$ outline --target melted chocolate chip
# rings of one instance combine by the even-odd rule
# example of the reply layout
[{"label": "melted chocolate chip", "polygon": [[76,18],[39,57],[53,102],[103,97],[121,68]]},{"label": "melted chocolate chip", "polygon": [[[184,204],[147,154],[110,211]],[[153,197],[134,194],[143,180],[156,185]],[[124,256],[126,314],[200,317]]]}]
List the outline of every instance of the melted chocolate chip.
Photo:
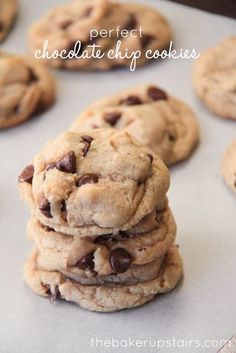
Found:
[{"label": "melted chocolate chip", "polygon": [[167,135],[170,142],[174,142],[176,139],[176,138],[173,134],[172,135],[169,131]]},{"label": "melted chocolate chip", "polygon": [[151,154],[147,154],[147,155],[150,159],[151,164],[153,160],[153,156]]},{"label": "melted chocolate chip", "polygon": [[121,105],[127,105],[125,106],[136,105],[141,105],[142,103],[141,99],[137,96],[132,95],[130,96],[129,96],[121,101]]},{"label": "melted chocolate chip", "polygon": [[32,184],[33,177],[34,171],[34,166],[32,165],[30,165],[26,167],[21,173],[18,178],[18,181],[19,183],[26,182],[30,184]]},{"label": "melted chocolate chip", "polygon": [[51,210],[51,206],[49,201],[43,196],[39,201],[39,209],[44,216],[48,218],[52,218]]},{"label": "melted chocolate chip", "polygon": [[63,172],[70,173],[76,173],[76,160],[75,153],[72,151],[71,151],[66,154],[58,161],[57,161],[55,165],[57,169]]},{"label": "melted chocolate chip", "polygon": [[83,270],[89,269],[90,270],[94,270],[94,252],[94,251],[87,254],[81,259],[79,261],[77,264],[78,267]]},{"label": "melted chocolate chip", "polygon": [[83,185],[87,184],[91,184],[98,183],[98,176],[96,174],[88,173],[89,174],[85,174],[79,178],[76,184],[79,188],[80,187]]},{"label": "melted chocolate chip", "polygon": [[110,255],[110,262],[112,269],[115,273],[122,273],[127,271],[128,270],[133,259],[132,257],[125,249],[121,248],[116,248],[118,249],[113,250]]},{"label": "melted chocolate chip", "polygon": [[128,31],[136,28],[137,26],[137,19],[135,15],[134,14],[130,14],[130,16],[128,22],[125,24],[124,29],[128,30]]},{"label": "melted chocolate chip", "polygon": [[32,68],[30,68],[28,69],[29,75],[29,81],[32,83],[38,81],[38,77]]},{"label": "melted chocolate chip", "polygon": [[152,87],[149,87],[147,93],[150,99],[154,100],[152,101],[163,100],[167,100],[167,94],[162,90],[154,86],[150,86]]},{"label": "melted chocolate chip", "polygon": [[119,112],[108,112],[110,113],[106,113],[103,118],[104,118],[105,121],[111,125],[114,126],[120,118],[121,117],[121,113]]},{"label": "melted chocolate chip", "polygon": [[143,34],[141,38],[140,36],[141,45],[144,50],[148,45],[154,38],[152,35],[147,34]]},{"label": "melted chocolate chip", "polygon": [[81,137],[82,140],[84,144],[84,146],[82,150],[83,154],[83,156],[84,158],[87,154],[89,150],[90,146],[90,145],[94,139],[91,136],[85,135]]}]

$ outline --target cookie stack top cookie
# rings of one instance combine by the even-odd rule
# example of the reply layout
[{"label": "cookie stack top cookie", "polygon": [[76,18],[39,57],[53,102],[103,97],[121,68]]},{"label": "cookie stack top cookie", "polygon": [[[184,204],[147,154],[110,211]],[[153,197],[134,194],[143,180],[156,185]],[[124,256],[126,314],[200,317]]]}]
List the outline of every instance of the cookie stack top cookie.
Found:
[{"label": "cookie stack top cookie", "polygon": [[48,142],[41,152],[35,158],[32,166],[28,166],[19,177],[20,187],[23,197],[31,207],[33,212],[42,223],[58,231],[68,234],[82,236],[90,236],[113,233],[126,230],[137,224],[148,214],[154,210],[162,203],[169,186],[169,174],[166,167],[159,157],[132,137],[126,132],[122,132],[111,129],[97,129],[84,132],[68,132],[64,133],[54,140]]},{"label": "cookie stack top cookie", "polygon": [[[145,50],[162,50],[168,45],[171,39],[171,31],[169,25],[164,17],[156,10],[140,3],[125,3],[106,0],[77,0],[65,5],[60,5],[53,9],[45,16],[33,25],[29,34],[29,46],[32,53],[43,49],[46,38],[48,42],[47,50],[50,57],[54,51],[59,51],[64,50],[64,55],[75,49],[75,45],[77,41],[81,41],[81,48],[87,50],[91,55],[92,49],[86,47],[95,43],[103,53],[116,49],[117,41],[121,41],[119,49],[123,56],[126,52],[130,55],[133,51],[140,50],[142,55],[137,61],[137,65],[144,65],[147,61],[145,54]],[[82,69],[89,70],[94,69],[107,70],[117,66],[130,66],[130,59],[126,57],[117,57],[110,59],[106,55],[102,58],[97,59],[91,58],[80,59],[74,58],[63,59],[49,57],[47,61],[50,65],[72,69]],[[142,33],[137,32],[137,35],[130,35],[131,30],[139,30],[141,26]],[[96,33],[96,37],[91,38],[90,33],[91,29]],[[127,31],[128,35],[122,36],[121,31],[122,29]]]}]

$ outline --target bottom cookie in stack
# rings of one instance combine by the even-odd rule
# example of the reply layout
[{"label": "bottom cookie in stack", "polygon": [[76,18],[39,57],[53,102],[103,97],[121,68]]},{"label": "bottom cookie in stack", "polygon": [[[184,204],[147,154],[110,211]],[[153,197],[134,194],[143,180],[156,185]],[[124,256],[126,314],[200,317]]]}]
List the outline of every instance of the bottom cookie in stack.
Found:
[{"label": "bottom cookie in stack", "polygon": [[172,245],[175,239],[176,229],[174,218],[166,201],[163,208],[154,211],[143,219],[140,223],[128,231],[117,233],[115,237],[111,235],[83,238],[65,235],[41,224],[38,219],[32,217],[28,223],[27,230],[28,238],[35,240],[35,247],[27,261],[24,270],[25,279],[30,288],[38,294],[56,299],[60,298],[74,302],[87,309],[98,311],[114,311],[137,306],[151,300],[156,294],[168,292],[175,287],[182,275],[182,262],[176,245]]}]

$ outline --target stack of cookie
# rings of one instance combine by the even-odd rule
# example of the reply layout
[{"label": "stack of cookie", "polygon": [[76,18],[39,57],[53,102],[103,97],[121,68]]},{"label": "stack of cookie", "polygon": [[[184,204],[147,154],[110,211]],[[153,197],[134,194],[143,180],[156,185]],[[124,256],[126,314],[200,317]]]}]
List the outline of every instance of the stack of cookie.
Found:
[{"label": "stack of cookie", "polygon": [[19,185],[22,196],[31,207],[32,215],[27,227],[28,237],[34,240],[35,245],[25,265],[24,274],[26,282],[33,291],[40,295],[72,301],[89,310],[102,311],[113,311],[138,306],[152,299],[158,293],[164,293],[175,287],[182,275],[182,263],[177,247],[174,243],[176,232],[176,225],[167,201],[166,194],[169,184],[169,172],[159,157],[128,134],[114,129],[96,129],[83,132],[67,132],[48,142],[41,152],[34,158],[33,165],[26,167],[19,177]]},{"label": "stack of cookie", "polygon": [[[167,20],[155,9],[140,3],[125,3],[107,0],[76,0],[67,4],[57,6],[34,24],[29,33],[29,46],[33,56],[36,51],[43,52],[45,48],[48,52],[47,61],[51,66],[61,67],[71,69],[82,69],[89,70],[93,69],[108,70],[114,67],[121,66],[129,66],[132,59],[132,55],[137,51],[141,51],[141,55],[137,61],[137,65],[144,65],[148,60],[145,54],[147,50],[153,51],[157,50],[161,51],[169,45],[171,38],[171,31]],[[90,45],[96,44],[96,48],[95,53],[100,51],[105,55],[98,57],[91,55],[94,51]],[[84,51],[89,54],[79,59],[72,56],[73,52],[79,55]],[[54,52],[60,52],[63,50],[62,56],[55,58]],[[48,42],[46,47],[45,47],[45,38]],[[107,55],[109,51],[112,55]],[[121,54],[116,55],[117,51]]]}]

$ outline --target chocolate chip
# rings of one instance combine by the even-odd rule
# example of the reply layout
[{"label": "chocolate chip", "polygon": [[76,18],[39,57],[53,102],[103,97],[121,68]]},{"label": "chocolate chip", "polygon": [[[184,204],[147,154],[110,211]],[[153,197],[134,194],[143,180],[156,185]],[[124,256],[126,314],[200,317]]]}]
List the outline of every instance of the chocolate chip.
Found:
[{"label": "chocolate chip", "polygon": [[130,96],[129,96],[126,98],[122,100],[120,104],[128,106],[133,105],[138,105],[142,104],[142,103],[141,99],[137,96],[132,95]]},{"label": "chocolate chip", "polygon": [[108,112],[110,113],[106,113],[103,118],[104,118],[105,121],[111,125],[114,126],[120,118],[121,117],[121,113],[117,112]]},{"label": "chocolate chip", "polygon": [[81,137],[82,141],[85,142],[91,143],[94,139],[93,137],[86,135],[85,135]]},{"label": "chocolate chip", "polygon": [[91,136],[85,135],[81,137],[82,141],[84,142],[84,146],[82,150],[83,154],[83,156],[84,158],[87,154],[90,147],[91,142],[94,140]]},{"label": "chocolate chip", "polygon": [[91,252],[86,255],[81,259],[79,261],[77,264],[78,267],[83,270],[90,269],[88,270],[93,270],[94,268],[94,252],[95,251]]},{"label": "chocolate chip", "polygon": [[174,135],[169,132],[168,132],[167,136],[168,136],[169,141],[173,142],[177,139],[176,138]]},{"label": "chocolate chip", "polygon": [[89,174],[85,174],[79,178],[76,184],[79,188],[80,187],[85,184],[91,184],[98,183],[98,176],[96,174],[88,173]]},{"label": "chocolate chip", "polygon": [[70,173],[76,173],[76,160],[75,153],[72,151],[69,152],[63,156],[60,160],[56,162],[56,165],[55,165],[57,169],[63,172]]},{"label": "chocolate chip", "polygon": [[32,165],[28,165],[21,173],[18,178],[18,182],[20,183],[25,182],[32,184],[33,177],[34,171],[34,166]]},{"label": "chocolate chip", "polygon": [[141,45],[143,49],[147,47],[148,45],[154,38],[152,35],[147,34],[143,34],[141,38],[140,36]]},{"label": "chocolate chip", "polygon": [[117,248],[111,252],[110,257],[110,262],[112,269],[115,273],[122,273],[127,271],[128,270],[133,259],[132,257],[125,249],[121,248]]},{"label": "chocolate chip", "polygon": [[125,24],[124,29],[128,30],[128,31],[136,28],[137,26],[137,19],[135,15],[134,14],[130,14],[130,16],[128,22]]},{"label": "chocolate chip", "polygon": [[65,200],[62,200],[61,205],[61,212],[66,212],[66,205]]},{"label": "chocolate chip", "polygon": [[162,90],[154,86],[150,86],[152,87],[149,87],[147,93],[149,97],[150,98],[154,101],[161,100],[167,100],[167,94]]},{"label": "chocolate chip", "polygon": [[29,81],[32,83],[38,81],[38,77],[32,68],[28,68],[29,76]]},{"label": "chocolate chip", "polygon": [[93,7],[91,6],[92,7],[88,7],[85,11],[83,17],[90,17],[93,11]]},{"label": "chocolate chip", "polygon": [[39,208],[41,212],[44,216],[48,218],[52,218],[51,210],[51,206],[49,201],[48,201],[44,196],[40,198],[39,203]]},{"label": "chocolate chip", "polygon": [[151,164],[153,160],[153,156],[151,154],[147,154],[147,156],[150,158]]}]

